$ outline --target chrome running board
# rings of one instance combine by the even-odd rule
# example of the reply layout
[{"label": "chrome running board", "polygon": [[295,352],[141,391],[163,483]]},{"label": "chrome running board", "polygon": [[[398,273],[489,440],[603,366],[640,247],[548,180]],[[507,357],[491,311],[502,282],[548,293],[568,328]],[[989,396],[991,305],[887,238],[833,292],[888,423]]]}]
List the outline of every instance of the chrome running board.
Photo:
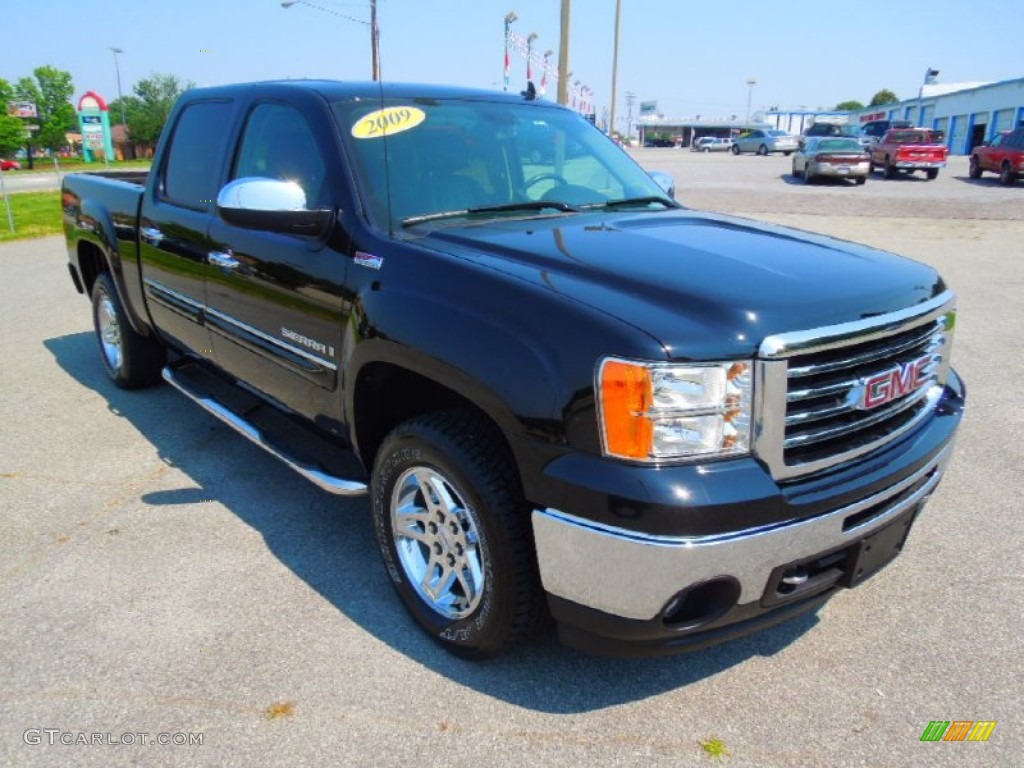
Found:
[{"label": "chrome running board", "polygon": [[367,485],[362,482],[341,478],[328,473],[321,468],[291,456],[271,443],[261,429],[227,407],[210,395],[190,388],[188,383],[182,380],[171,367],[165,367],[162,372],[162,376],[165,381],[214,416],[258,446],[262,448],[308,480],[329,493],[345,496],[359,496],[367,493]]}]

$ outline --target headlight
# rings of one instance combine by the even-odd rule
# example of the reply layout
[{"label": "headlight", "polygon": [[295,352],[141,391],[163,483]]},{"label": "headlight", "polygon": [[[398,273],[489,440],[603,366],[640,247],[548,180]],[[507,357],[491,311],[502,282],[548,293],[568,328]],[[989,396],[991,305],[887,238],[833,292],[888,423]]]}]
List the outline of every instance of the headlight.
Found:
[{"label": "headlight", "polygon": [[673,460],[687,458],[743,455],[749,453],[753,367],[750,361],[683,364],[652,363],[606,358],[599,363],[597,378],[599,413],[604,451],[608,456],[645,461]]}]

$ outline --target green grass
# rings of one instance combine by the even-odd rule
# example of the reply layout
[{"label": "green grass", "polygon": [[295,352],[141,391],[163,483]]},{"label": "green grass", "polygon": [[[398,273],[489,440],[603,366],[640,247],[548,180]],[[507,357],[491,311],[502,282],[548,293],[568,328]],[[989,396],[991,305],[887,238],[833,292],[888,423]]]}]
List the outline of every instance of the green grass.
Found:
[{"label": "green grass", "polygon": [[[99,171],[106,170],[107,166],[101,161],[86,163],[82,158],[63,158],[58,160],[60,173],[83,171]],[[17,174],[48,172],[52,173],[55,169],[53,160],[49,158],[36,158],[34,162],[34,170],[28,170],[27,160],[19,160],[22,167]],[[114,161],[109,164],[109,170],[141,168],[148,168],[151,164],[151,159],[139,159],[135,160]]]},{"label": "green grass", "polygon": [[7,199],[14,222],[15,231],[12,233],[9,226],[8,211],[0,197],[0,242],[59,234],[62,230],[61,193],[56,190],[49,191],[10,193]]}]

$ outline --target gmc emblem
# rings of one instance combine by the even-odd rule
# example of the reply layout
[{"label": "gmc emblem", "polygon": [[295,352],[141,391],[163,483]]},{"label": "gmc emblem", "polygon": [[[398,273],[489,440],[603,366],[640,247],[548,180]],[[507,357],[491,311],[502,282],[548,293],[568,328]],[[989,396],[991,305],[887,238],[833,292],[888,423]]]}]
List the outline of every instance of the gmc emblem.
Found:
[{"label": "gmc emblem", "polygon": [[862,379],[861,395],[857,404],[858,409],[870,410],[910,394],[922,386],[929,378],[929,369],[934,359],[932,355],[926,355],[896,368]]}]

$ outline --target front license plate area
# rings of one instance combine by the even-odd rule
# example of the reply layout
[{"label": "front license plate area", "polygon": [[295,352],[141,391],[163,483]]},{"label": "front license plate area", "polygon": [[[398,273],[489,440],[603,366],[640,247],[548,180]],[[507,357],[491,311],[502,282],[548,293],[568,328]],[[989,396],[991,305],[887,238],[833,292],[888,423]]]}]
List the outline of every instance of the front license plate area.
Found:
[{"label": "front license plate area", "polygon": [[848,564],[843,582],[844,586],[854,587],[871,577],[891,561],[901,552],[917,513],[916,507],[901,515],[884,527],[865,538],[848,550]]}]

